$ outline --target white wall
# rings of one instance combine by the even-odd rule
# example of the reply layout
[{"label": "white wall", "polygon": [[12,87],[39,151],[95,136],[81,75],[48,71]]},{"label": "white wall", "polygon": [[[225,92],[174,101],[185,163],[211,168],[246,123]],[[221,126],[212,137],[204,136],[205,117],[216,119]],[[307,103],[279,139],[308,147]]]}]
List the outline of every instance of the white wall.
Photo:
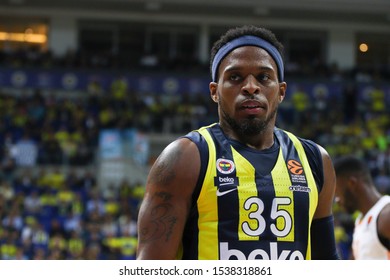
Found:
[{"label": "white wall", "polygon": [[61,56],[65,54],[69,50],[77,50],[77,23],[76,19],[68,16],[56,16],[50,18],[48,42],[48,46],[52,51],[55,56]]},{"label": "white wall", "polygon": [[355,32],[349,28],[339,28],[335,29],[331,29],[328,34],[329,34],[328,40],[328,55],[327,59],[328,65],[336,61],[341,70],[342,69],[348,69],[352,68],[355,64],[356,52]]}]

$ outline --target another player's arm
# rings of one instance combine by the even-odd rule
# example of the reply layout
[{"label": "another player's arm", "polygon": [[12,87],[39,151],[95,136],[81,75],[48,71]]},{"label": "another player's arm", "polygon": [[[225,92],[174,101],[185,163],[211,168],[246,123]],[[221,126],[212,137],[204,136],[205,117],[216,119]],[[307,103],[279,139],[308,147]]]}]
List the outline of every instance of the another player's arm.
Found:
[{"label": "another player's arm", "polygon": [[190,208],[192,195],[198,178],[200,167],[200,158],[198,150],[195,144],[191,141],[185,138],[181,138],[167,146],[152,167],[147,180],[146,187],[146,192],[140,208],[138,220],[138,242],[137,259],[173,259],[176,257],[182,238],[183,231]]}]

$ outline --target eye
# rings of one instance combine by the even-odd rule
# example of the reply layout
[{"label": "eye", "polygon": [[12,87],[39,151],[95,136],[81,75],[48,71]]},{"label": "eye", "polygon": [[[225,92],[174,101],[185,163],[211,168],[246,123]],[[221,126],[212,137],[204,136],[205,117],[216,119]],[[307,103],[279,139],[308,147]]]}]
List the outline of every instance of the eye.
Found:
[{"label": "eye", "polygon": [[258,80],[261,81],[266,81],[270,79],[270,75],[266,74],[268,73],[262,73],[264,74],[260,74],[258,77]]},{"label": "eye", "polygon": [[230,75],[229,80],[233,81],[237,81],[241,79],[241,78],[242,77],[237,74],[234,73]]}]

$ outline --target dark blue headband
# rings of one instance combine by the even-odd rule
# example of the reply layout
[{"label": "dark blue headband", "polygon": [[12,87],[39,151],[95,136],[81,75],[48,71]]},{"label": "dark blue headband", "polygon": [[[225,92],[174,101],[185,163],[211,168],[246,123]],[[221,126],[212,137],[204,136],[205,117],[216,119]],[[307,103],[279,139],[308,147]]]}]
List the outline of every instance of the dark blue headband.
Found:
[{"label": "dark blue headband", "polygon": [[277,66],[278,76],[280,82],[284,81],[284,66],[283,61],[281,55],[277,49],[271,44],[267,41],[258,37],[249,35],[245,35],[235,39],[222,46],[218,51],[215,56],[213,60],[212,67],[212,81],[216,82],[218,68],[223,58],[229,53],[233,50],[239,47],[244,46],[257,46],[267,51],[271,56],[274,60]]}]

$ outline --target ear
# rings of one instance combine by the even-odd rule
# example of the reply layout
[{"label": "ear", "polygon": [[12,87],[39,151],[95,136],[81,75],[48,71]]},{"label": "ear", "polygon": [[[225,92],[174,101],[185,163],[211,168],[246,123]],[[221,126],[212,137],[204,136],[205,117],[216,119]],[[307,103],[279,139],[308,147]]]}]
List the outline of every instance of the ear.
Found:
[{"label": "ear", "polygon": [[347,182],[348,190],[353,193],[357,193],[359,190],[359,185],[360,183],[358,178],[354,176],[349,176]]},{"label": "ear", "polygon": [[210,82],[209,87],[211,99],[216,103],[218,103],[218,93],[217,95],[218,84],[215,82]]},{"label": "ear", "polygon": [[286,82],[283,82],[279,83],[279,103],[281,103],[284,99],[286,95],[287,84]]}]

